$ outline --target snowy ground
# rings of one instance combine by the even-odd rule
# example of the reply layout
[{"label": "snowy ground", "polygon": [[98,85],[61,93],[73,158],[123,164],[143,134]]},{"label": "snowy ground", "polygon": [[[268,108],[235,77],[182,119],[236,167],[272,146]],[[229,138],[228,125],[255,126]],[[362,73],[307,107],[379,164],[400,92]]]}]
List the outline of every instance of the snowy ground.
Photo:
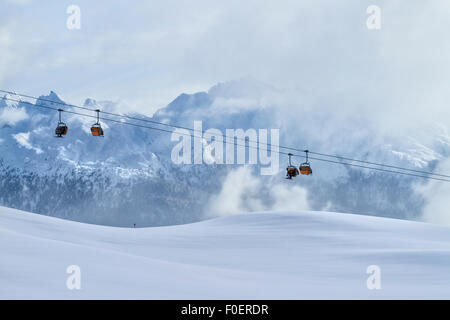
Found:
[{"label": "snowy ground", "polygon": [[[276,212],[244,214],[181,226],[133,229],[106,227],[72,222],[0,207],[0,299],[23,298],[48,298],[71,299],[88,298],[161,299],[229,299],[374,298],[450,298],[450,229],[423,223],[355,215],[318,212],[281,213]],[[65,271],[69,265],[78,265],[81,269],[81,290],[70,290],[65,286],[68,275]],[[369,265],[378,265],[381,269],[381,290],[368,290],[366,286],[367,275],[366,270]]]}]

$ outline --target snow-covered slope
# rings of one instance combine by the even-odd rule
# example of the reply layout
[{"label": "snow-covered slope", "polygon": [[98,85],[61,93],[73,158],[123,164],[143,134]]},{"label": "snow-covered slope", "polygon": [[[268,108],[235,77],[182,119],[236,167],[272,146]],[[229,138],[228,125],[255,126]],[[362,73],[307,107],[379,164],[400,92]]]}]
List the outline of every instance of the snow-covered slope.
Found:
[{"label": "snow-covered slope", "polygon": [[[0,207],[0,299],[25,298],[52,298],[75,299],[87,298],[206,299],[222,299],[373,298],[448,298],[450,290],[450,229],[423,223],[356,215],[319,212],[268,212],[244,214],[180,226],[145,228],[120,228],[92,225],[62,220]],[[68,290],[65,284],[69,275],[65,271],[70,264],[81,267],[81,290]],[[368,290],[366,286],[368,265],[378,265],[381,269],[381,290]]]}]

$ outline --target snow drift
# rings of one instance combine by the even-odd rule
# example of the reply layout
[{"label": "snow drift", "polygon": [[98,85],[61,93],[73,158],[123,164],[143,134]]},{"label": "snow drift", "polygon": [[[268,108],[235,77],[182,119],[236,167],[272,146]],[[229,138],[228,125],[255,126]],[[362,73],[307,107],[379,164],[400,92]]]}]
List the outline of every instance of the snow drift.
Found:
[{"label": "snow drift", "polygon": [[[186,225],[146,228],[121,228],[92,225],[63,220],[0,207],[0,299],[90,299],[94,298],[119,299],[273,299],[328,298],[332,299],[355,298],[383,299],[388,298],[447,298],[450,291],[450,228],[423,223],[357,215],[319,212],[266,212],[236,215]],[[81,269],[81,290],[70,290],[66,288],[67,267],[75,264]],[[366,281],[369,276],[366,272],[369,265],[378,265],[381,270],[381,290],[367,290]]]}]

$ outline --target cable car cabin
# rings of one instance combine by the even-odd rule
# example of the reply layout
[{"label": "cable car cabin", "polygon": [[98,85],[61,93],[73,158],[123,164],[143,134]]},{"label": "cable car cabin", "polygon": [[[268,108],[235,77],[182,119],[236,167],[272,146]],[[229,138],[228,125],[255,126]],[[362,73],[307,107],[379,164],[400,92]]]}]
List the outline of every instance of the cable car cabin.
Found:
[{"label": "cable car cabin", "polygon": [[100,118],[99,113],[100,115],[100,111],[99,109],[95,110],[95,111],[97,115],[97,121],[91,128],[91,132],[93,136],[102,136],[104,135],[103,130],[101,127],[100,122]]},{"label": "cable car cabin", "polygon": [[286,168],[287,172],[286,177],[287,175],[287,179],[292,179],[292,177],[297,177],[295,176],[299,175],[299,172],[297,168],[293,166],[290,166]]},{"label": "cable car cabin", "polygon": [[312,174],[312,170],[309,164],[310,163],[304,163],[302,164],[301,164],[299,168],[300,170],[300,174],[305,175],[310,175]]},{"label": "cable car cabin", "polygon": [[55,135],[58,137],[62,137],[62,136],[67,134],[68,131],[68,127],[63,123],[59,123],[55,130]]},{"label": "cable car cabin", "polygon": [[94,124],[91,128],[91,132],[93,136],[103,136],[104,134],[103,130],[99,124]]}]

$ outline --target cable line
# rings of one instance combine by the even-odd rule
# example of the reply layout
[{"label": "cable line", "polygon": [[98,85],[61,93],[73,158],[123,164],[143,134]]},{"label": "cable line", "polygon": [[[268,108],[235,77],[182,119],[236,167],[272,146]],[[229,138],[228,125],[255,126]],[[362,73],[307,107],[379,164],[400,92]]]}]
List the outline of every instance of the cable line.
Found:
[{"label": "cable line", "polygon": [[[450,175],[448,175],[426,171],[390,165],[362,160],[345,157],[342,156],[309,151],[310,154],[313,154],[326,157],[349,161],[378,166],[394,169],[436,176],[450,178]],[[183,129],[196,133],[194,132],[204,133],[204,131],[195,130],[195,129],[183,126],[170,124],[152,120],[139,118],[126,115],[102,111],[104,114],[118,117],[160,125],[174,128]],[[59,102],[48,99],[40,98],[23,94],[19,94],[15,92],[0,89],[0,92],[11,94],[28,98],[52,103],[85,110],[96,112],[97,110],[63,102]],[[246,141],[266,146],[271,148],[275,147],[281,149],[300,152],[305,152],[306,150],[267,143],[260,142],[238,137],[235,139],[245,142]]]},{"label": "cable line", "polygon": [[[26,101],[2,97],[6,100],[27,104],[33,106],[81,116],[88,117],[111,122],[143,128],[155,130],[163,132],[174,133],[171,130],[143,125],[109,118],[99,117],[99,110],[82,107],[62,102],[58,102],[46,99],[38,98],[0,89],[0,92],[3,92],[32,99],[49,102],[60,105],[77,108],[93,112],[97,112],[97,116],[80,113],[74,111],[64,110]],[[339,156],[288,147],[259,142],[244,138],[234,137],[238,140],[249,142],[249,145],[241,145],[234,142],[230,142],[222,139],[221,143],[231,144],[248,148],[259,149],[259,147],[253,147],[250,143],[260,144],[272,147],[308,153],[326,157],[332,157],[341,160],[352,161],[372,165],[381,166],[389,168],[435,176],[450,178],[450,175],[441,174],[389,165],[366,161],[348,158]],[[309,159],[325,162],[385,172],[441,181],[450,182],[450,180],[399,171],[389,170],[375,167],[359,165],[351,163],[320,158],[309,157]],[[182,135],[191,137],[204,138],[201,136],[196,136],[195,132],[199,132],[203,133],[203,131],[195,130],[191,128],[167,124],[160,122],[107,112],[100,111],[103,113],[114,116],[152,123],[166,126],[174,128],[179,128],[193,131],[194,135],[178,132],[176,133]],[[301,157],[305,157],[305,155],[296,154],[280,151],[270,151],[289,156]]]}]

